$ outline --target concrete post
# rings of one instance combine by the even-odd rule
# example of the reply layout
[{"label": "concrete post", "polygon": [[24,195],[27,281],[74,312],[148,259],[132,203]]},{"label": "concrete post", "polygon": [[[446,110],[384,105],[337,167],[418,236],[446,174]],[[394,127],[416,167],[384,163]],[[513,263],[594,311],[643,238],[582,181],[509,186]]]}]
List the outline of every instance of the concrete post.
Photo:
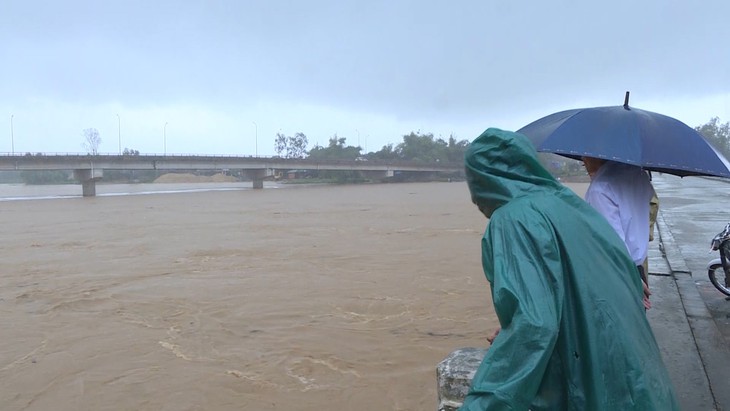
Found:
[{"label": "concrete post", "polygon": [[462,348],[454,351],[438,364],[436,372],[437,376],[438,411],[455,411],[459,409],[470,388],[472,380],[486,353],[487,349],[473,348]]},{"label": "concrete post", "polygon": [[103,170],[99,169],[75,169],[74,172],[74,178],[82,184],[82,193],[83,197],[94,197],[96,194],[95,185],[96,181],[103,177]]},{"label": "concrete post", "polygon": [[263,169],[259,169],[245,170],[245,174],[252,179],[254,189],[264,189],[264,180],[270,178],[274,176],[274,170],[270,168],[265,168]]},{"label": "concrete post", "polygon": [[95,184],[95,180],[91,179],[90,180],[82,181],[82,193],[83,197],[93,197],[96,195]]}]

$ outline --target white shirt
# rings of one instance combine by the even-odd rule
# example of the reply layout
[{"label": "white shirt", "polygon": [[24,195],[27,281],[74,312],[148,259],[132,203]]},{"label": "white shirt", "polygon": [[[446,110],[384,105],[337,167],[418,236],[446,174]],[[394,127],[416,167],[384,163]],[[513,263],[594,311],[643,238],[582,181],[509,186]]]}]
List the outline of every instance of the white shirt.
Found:
[{"label": "white shirt", "polygon": [[585,200],[606,218],[625,244],[630,256],[637,266],[642,265],[647,256],[649,235],[649,213],[650,201],[654,192],[646,172],[640,167],[615,162],[607,161],[599,169],[594,176],[585,195]]}]

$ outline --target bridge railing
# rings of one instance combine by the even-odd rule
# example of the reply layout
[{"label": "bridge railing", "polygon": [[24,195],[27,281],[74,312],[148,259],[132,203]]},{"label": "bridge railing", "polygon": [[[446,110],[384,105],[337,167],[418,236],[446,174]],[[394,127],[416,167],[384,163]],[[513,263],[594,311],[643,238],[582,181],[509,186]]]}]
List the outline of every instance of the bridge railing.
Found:
[{"label": "bridge railing", "polygon": [[54,162],[59,160],[76,161],[93,161],[98,162],[111,161],[118,164],[131,161],[200,160],[227,160],[259,162],[264,161],[274,161],[279,165],[285,165],[294,168],[301,166],[309,166],[321,164],[349,166],[347,165],[370,166],[415,167],[426,167],[446,170],[453,169],[459,169],[463,168],[463,163],[433,162],[398,160],[379,160],[375,159],[355,160],[316,158],[284,158],[277,156],[260,156],[220,154],[216,155],[206,154],[184,154],[180,153],[152,154],[133,154],[103,153],[96,154],[80,153],[20,153],[0,153],[0,160],[21,163],[31,162],[35,163]]},{"label": "bridge railing", "polygon": [[42,157],[46,156],[51,157],[122,157],[202,157],[255,158],[263,159],[272,158],[278,158],[275,156],[253,155],[210,154],[176,153],[150,153],[130,154],[108,153],[101,153],[93,154],[78,152],[13,152],[0,152],[0,156],[5,157]]}]

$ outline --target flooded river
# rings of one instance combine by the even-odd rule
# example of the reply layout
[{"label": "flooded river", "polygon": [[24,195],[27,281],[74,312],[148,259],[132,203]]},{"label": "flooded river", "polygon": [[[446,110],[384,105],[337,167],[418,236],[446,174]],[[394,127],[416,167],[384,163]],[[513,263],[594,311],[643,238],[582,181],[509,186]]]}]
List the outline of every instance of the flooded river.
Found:
[{"label": "flooded river", "polygon": [[485,346],[488,333],[497,325],[480,265],[480,240],[486,221],[470,202],[466,183],[436,183],[301,187],[257,190],[234,188],[209,191],[178,189],[144,195],[102,195],[94,198],[70,197],[1,202],[3,270],[0,280],[0,410],[430,410],[436,407],[435,365],[457,347]]}]

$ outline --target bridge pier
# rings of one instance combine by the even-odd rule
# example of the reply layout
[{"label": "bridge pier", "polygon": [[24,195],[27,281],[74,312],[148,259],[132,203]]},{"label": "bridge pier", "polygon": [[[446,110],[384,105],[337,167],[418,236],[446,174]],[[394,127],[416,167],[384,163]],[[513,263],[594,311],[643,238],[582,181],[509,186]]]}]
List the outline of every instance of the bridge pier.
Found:
[{"label": "bridge pier", "polygon": [[94,197],[96,194],[95,183],[103,177],[103,169],[74,169],[74,178],[82,184],[82,193],[83,197]]},{"label": "bridge pier", "polygon": [[246,170],[245,175],[252,180],[253,184],[253,189],[264,189],[264,179],[270,178],[274,176],[274,169],[270,168],[265,168],[263,169],[258,169]]}]

